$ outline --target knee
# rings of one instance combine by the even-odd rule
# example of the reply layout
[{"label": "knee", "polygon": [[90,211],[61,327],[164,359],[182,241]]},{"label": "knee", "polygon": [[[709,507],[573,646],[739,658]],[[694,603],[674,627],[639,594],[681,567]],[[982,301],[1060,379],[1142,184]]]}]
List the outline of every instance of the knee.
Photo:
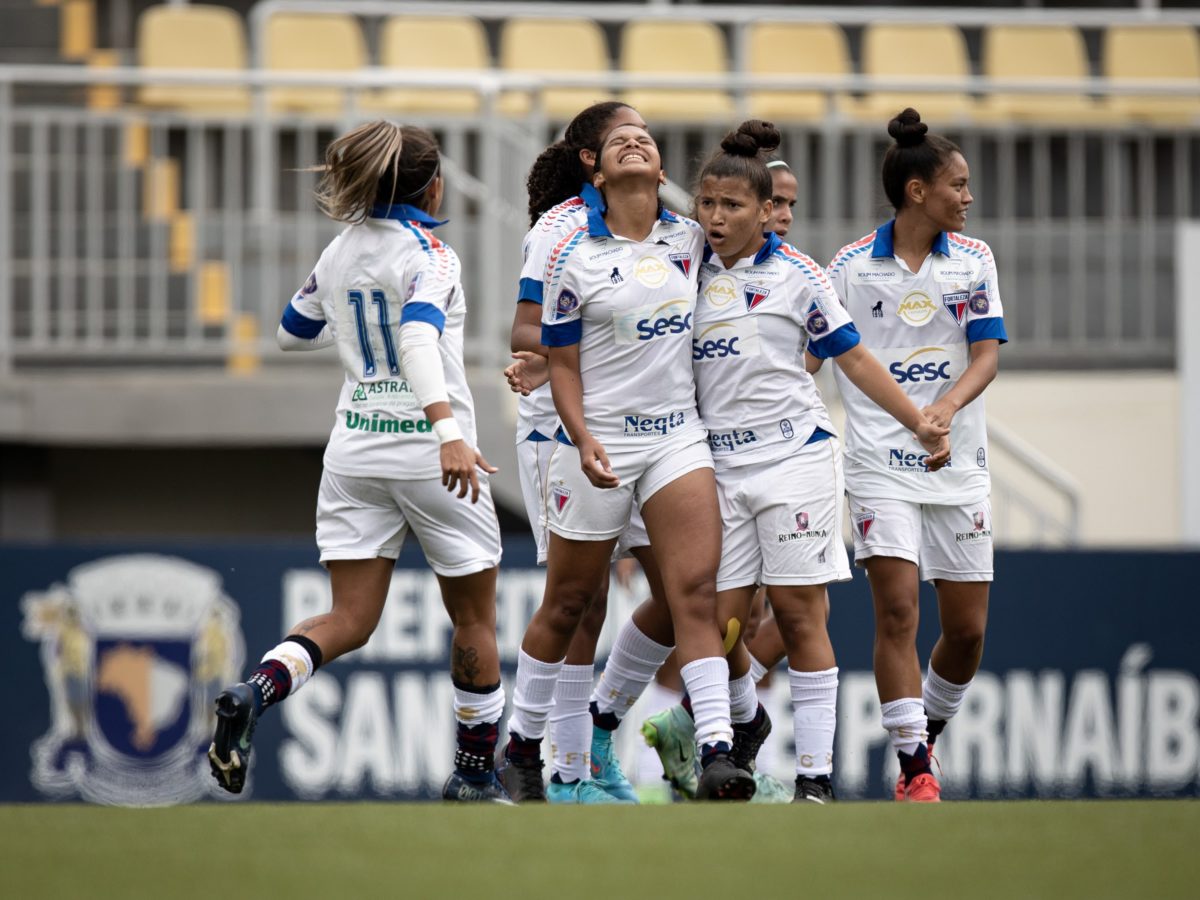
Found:
[{"label": "knee", "polygon": [[557,634],[570,637],[578,627],[594,596],[594,591],[565,586],[557,589],[552,593],[548,592],[548,600],[543,606],[544,619],[549,628]]},{"label": "knee", "polygon": [[368,620],[352,619],[347,622],[345,631],[347,646],[343,652],[349,652],[359,649],[367,644],[378,623],[378,619]]},{"label": "knee", "polygon": [[902,599],[897,601],[887,602],[878,605],[876,613],[876,635],[885,639],[914,640],[919,622],[917,603]]},{"label": "knee", "polygon": [[972,621],[944,625],[942,635],[944,640],[960,652],[968,654],[978,652],[982,647],[985,631],[985,623],[981,622]]}]

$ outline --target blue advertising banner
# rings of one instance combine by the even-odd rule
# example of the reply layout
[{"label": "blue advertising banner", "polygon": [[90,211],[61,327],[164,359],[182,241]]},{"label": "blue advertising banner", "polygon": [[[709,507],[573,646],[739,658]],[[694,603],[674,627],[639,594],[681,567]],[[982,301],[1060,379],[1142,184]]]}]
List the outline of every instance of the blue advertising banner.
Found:
[{"label": "blue advertising banner", "polygon": [[[237,679],[296,622],[329,608],[329,582],[309,543],[0,546],[0,670],[8,687],[5,741],[0,744],[0,801],[78,800],[148,806],[226,798],[212,783],[205,754],[212,732],[212,699],[223,686]],[[937,745],[945,797],[1197,796],[1200,792],[1200,608],[1189,602],[1186,577],[1200,566],[1199,553],[998,552],[984,662],[962,709]],[[435,797],[452,764],[454,733],[448,651],[450,628],[434,579],[411,542],[399,561],[382,621],[368,646],[322,668],[307,686],[260,720],[247,796],[261,800]],[[889,797],[897,769],[882,729],[871,666],[873,627],[867,582],[860,571],[851,583],[832,587],[830,628],[840,667],[839,714],[834,776],[840,798]],[[509,681],[525,625],[541,598],[543,574],[535,567],[532,541],[507,540],[498,593],[498,640]],[[769,770],[790,782],[791,727],[786,678],[761,692],[775,723]],[[639,754],[638,725],[654,708],[648,699],[631,711],[618,746],[632,775],[651,782],[660,774]],[[644,582],[614,587],[602,653],[620,623],[644,596]],[[919,646],[924,660],[938,632],[933,590],[924,585]]]}]

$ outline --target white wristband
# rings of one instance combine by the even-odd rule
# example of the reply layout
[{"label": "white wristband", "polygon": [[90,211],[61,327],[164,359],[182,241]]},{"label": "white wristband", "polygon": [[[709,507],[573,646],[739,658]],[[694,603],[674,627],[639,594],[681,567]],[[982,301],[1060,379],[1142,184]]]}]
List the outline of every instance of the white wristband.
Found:
[{"label": "white wristband", "polygon": [[437,435],[440,444],[445,444],[452,441],[463,440],[463,436],[460,427],[452,415],[432,423],[433,431]]}]

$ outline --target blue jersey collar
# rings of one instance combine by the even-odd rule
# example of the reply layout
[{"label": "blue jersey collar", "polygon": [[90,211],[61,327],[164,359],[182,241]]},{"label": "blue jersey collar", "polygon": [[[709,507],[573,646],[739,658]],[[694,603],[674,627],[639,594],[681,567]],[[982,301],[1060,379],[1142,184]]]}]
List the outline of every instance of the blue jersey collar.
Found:
[{"label": "blue jersey collar", "polygon": [[[587,215],[588,233],[590,237],[613,237],[612,233],[605,221],[603,214],[606,210],[605,206],[598,208],[590,205]],[[660,202],[658,221],[671,221],[673,215]],[[584,200],[588,199],[581,194]]]},{"label": "blue jersey collar", "polygon": [[[894,258],[894,231],[895,219],[878,227],[875,232],[875,237],[872,249],[872,258]],[[948,257],[950,253],[949,241],[945,232],[938,232],[933,242],[932,251]]]},{"label": "blue jersey collar", "polygon": [[781,238],[774,231],[765,233],[766,241],[756,254],[754,258],[754,264],[760,264],[764,262],[781,246],[782,242]]},{"label": "blue jersey collar", "polygon": [[606,211],[606,204],[602,193],[590,183],[584,183],[581,187],[578,195],[590,209],[597,209],[602,212]]},{"label": "blue jersey collar", "polygon": [[371,218],[387,218],[402,221],[414,221],[430,227],[434,227],[446,224],[448,220],[436,220],[423,210],[408,204],[394,204],[390,205],[380,204],[372,208]]}]

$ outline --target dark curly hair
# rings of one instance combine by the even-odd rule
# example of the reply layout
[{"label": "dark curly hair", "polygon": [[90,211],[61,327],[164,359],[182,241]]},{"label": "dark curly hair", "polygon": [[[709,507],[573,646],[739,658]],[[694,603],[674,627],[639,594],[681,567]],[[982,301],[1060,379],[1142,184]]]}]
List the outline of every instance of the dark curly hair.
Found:
[{"label": "dark curly hair", "polygon": [[697,185],[707,177],[732,177],[745,179],[760,201],[770,200],[773,194],[773,180],[767,165],[767,154],[779,147],[781,140],[780,133],[773,123],[760,120],[746,120],[734,131],[727,133],[721,142],[720,147],[703,166],[698,177]]},{"label": "dark curly hair", "polygon": [[914,108],[906,108],[888,122],[888,133],[896,142],[886,150],[882,166],[882,178],[885,195],[898,212],[906,202],[905,185],[913,176],[927,183],[931,182],[953,153],[961,151],[957,145],[942,136],[928,133],[928,125],[922,122],[919,114]]},{"label": "dark curly hair", "polygon": [[579,151],[594,148],[608,129],[608,124],[618,110],[633,107],[618,101],[605,101],[591,105],[576,115],[566,127],[563,138],[545,149],[538,157],[531,168],[526,183],[531,227],[542,214],[556,205],[578,194],[580,184],[586,179]]}]

